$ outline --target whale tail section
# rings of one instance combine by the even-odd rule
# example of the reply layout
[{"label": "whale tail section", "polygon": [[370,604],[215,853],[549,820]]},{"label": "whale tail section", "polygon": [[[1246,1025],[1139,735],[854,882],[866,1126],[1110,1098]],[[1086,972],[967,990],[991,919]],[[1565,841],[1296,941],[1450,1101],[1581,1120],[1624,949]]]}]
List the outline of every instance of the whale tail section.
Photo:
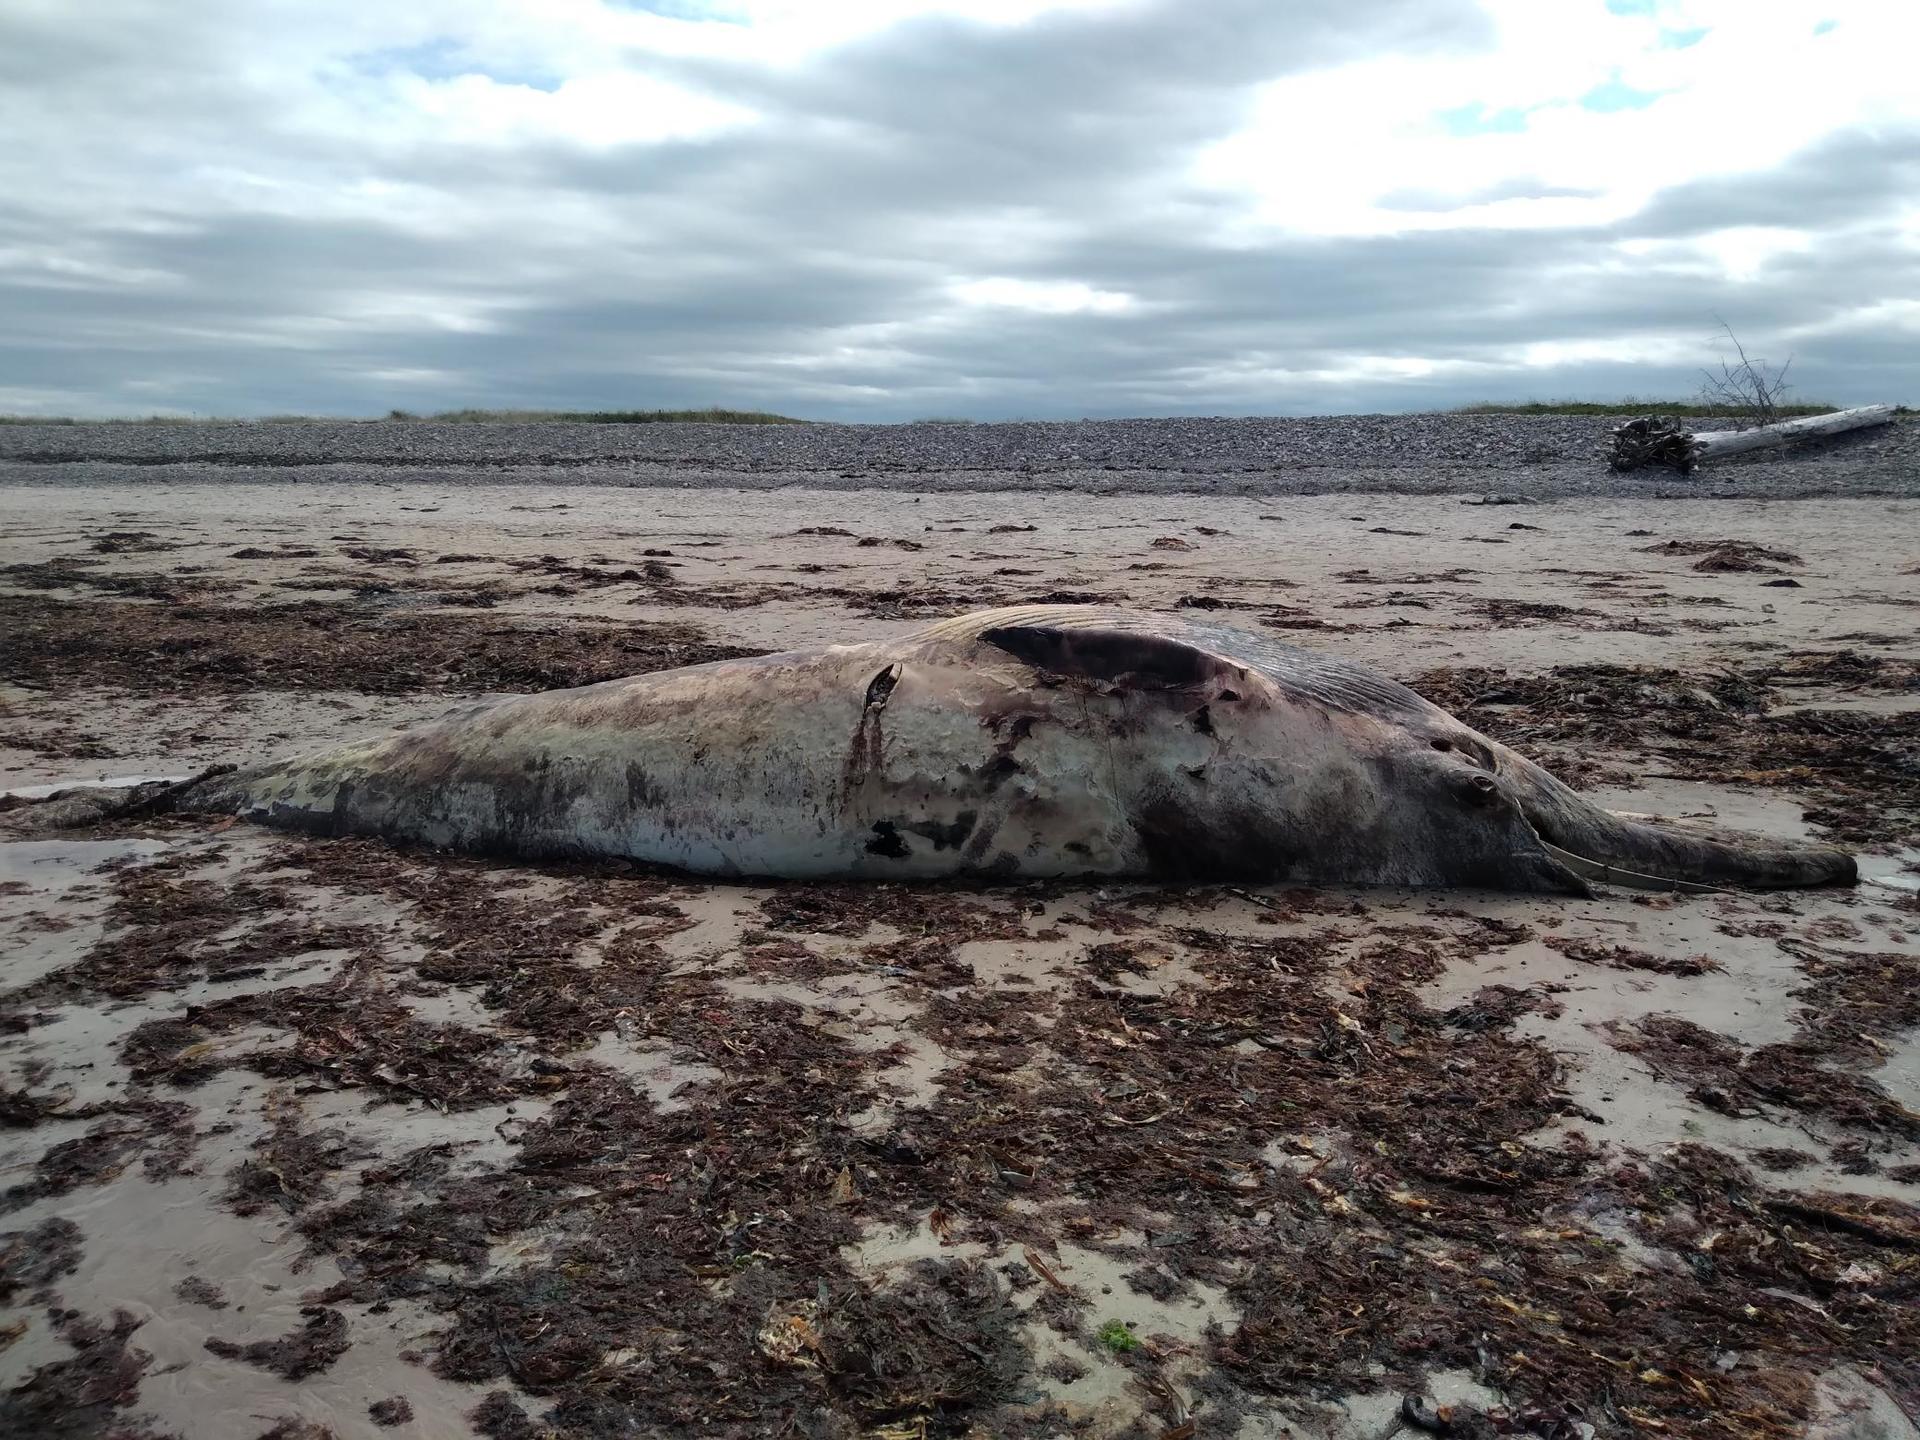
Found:
[{"label": "whale tail section", "polygon": [[14,797],[14,804],[0,799],[0,831],[15,834],[43,834],[159,814],[230,811],[237,809],[251,782],[277,768],[264,765],[243,768],[220,763],[189,776],[116,784],[76,785],[31,798]]}]

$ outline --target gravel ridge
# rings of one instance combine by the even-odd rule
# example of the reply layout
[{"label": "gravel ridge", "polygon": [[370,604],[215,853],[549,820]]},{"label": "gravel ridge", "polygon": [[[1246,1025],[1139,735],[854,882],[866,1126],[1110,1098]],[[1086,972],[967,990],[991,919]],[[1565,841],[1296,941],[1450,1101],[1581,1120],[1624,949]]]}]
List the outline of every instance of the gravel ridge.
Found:
[{"label": "gravel ridge", "polygon": [[0,426],[0,483],[97,483],[140,478],[238,483],[295,480],[466,483],[539,483],[766,488],[785,485],[838,489],[1192,491],[1227,493],[1446,492],[1516,488],[1540,497],[1597,494],[1701,496],[1911,495],[1920,492],[1920,424],[1905,416],[1892,425],[1711,466],[1690,479],[1658,471],[1613,477],[1603,463],[1610,430],[1623,417],[1428,414],[1287,418],[1196,418],[1058,422],[773,425],[371,422],[230,422]]}]

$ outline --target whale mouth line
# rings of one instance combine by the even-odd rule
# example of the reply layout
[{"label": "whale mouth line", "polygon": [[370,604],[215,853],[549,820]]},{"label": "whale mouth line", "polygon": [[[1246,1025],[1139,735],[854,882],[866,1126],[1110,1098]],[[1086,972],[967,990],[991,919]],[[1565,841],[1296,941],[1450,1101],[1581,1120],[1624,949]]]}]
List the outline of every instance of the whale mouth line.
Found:
[{"label": "whale mouth line", "polygon": [[1729,887],[1658,874],[1596,859],[1556,843],[1548,837],[1556,830],[1551,812],[1530,807],[1522,800],[1516,806],[1522,821],[1549,860],[1581,881],[1646,892],[1673,894],[1731,894]]},{"label": "whale mouth line", "polygon": [[1551,861],[1582,880],[1655,893],[1708,894],[1854,883],[1858,877],[1855,862],[1845,851],[1820,842],[1724,829],[1692,827],[1617,814],[1597,806],[1522,757],[1511,757],[1515,802]]},{"label": "whale mouth line", "polygon": [[1649,874],[1594,860],[1557,846],[1540,836],[1541,846],[1553,860],[1583,879],[1622,888],[1662,893],[1709,894],[1730,893],[1726,887]]}]

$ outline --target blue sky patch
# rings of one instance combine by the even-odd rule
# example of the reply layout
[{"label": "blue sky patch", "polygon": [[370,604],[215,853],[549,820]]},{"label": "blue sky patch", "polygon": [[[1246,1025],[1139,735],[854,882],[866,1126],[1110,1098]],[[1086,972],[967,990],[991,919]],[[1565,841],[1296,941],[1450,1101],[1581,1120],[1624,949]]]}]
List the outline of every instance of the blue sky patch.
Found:
[{"label": "blue sky patch", "polygon": [[414,45],[370,50],[355,57],[352,63],[360,72],[378,75],[408,73],[430,81],[443,81],[470,74],[482,74],[500,84],[514,84],[547,91],[558,89],[561,77],[545,72],[508,67],[494,69],[478,64],[463,46],[442,40],[435,40]]},{"label": "blue sky patch", "polygon": [[648,12],[672,19],[695,21],[718,21],[732,23],[746,23],[749,17],[737,4],[726,3],[722,0],[614,0],[616,8]]},{"label": "blue sky patch", "polygon": [[1696,44],[1709,33],[1707,27],[1684,29],[1662,29],[1659,35],[1659,47],[1665,49],[1684,49]]},{"label": "blue sky patch", "polygon": [[1665,92],[1641,90],[1626,84],[1616,76],[1590,90],[1580,97],[1579,103],[1586,109],[1602,113],[1643,108],[1651,104]]},{"label": "blue sky patch", "polygon": [[1513,106],[1489,112],[1481,101],[1436,112],[1436,118],[1445,132],[1451,135],[1462,136],[1492,133],[1518,133],[1526,129],[1528,111]]}]

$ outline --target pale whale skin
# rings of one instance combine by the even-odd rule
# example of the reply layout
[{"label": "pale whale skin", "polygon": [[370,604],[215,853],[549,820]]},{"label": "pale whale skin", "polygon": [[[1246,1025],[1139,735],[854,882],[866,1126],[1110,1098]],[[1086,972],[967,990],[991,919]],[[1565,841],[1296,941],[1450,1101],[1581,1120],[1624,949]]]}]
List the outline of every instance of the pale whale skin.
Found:
[{"label": "pale whale skin", "polygon": [[1851,857],[1822,845],[1636,825],[1596,808],[1525,759],[1371,670],[1245,632],[1156,614],[1072,607],[1032,607],[974,613],[896,638],[661,672],[575,689],[471,702],[392,737],[207,781],[188,801],[271,825],[509,855],[622,857],[716,877],[853,878],[1100,876],[1190,880],[1292,881],[1584,891],[1576,860],[1691,884],[1769,886],[1851,881]]}]

